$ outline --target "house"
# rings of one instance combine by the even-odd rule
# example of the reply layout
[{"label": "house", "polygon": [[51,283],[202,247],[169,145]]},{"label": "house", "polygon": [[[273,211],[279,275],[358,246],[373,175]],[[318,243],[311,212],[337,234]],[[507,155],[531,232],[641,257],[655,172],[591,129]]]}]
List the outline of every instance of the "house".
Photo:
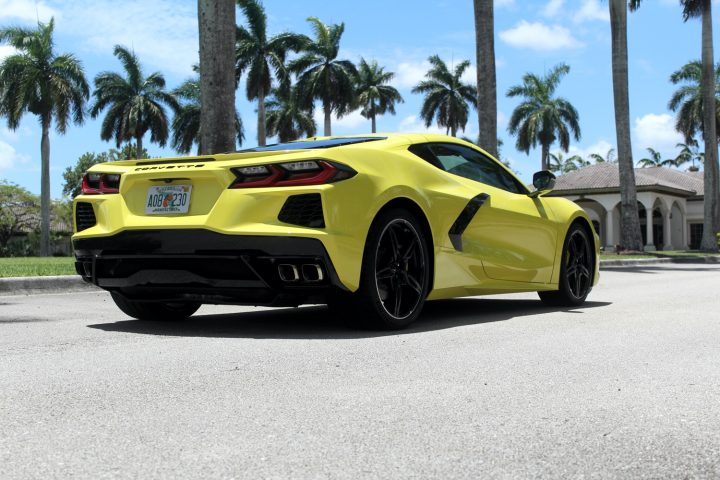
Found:
[{"label": "house", "polygon": [[[703,228],[703,201],[704,187],[703,172],[681,171],[663,167],[635,168],[638,206],[642,235],[646,251],[698,248],[701,240]],[[566,198],[580,205],[590,217],[599,236],[601,246],[610,251],[620,244],[620,187],[618,165],[613,163],[600,163],[568,173],[557,178],[555,189],[547,196],[558,196]]]}]

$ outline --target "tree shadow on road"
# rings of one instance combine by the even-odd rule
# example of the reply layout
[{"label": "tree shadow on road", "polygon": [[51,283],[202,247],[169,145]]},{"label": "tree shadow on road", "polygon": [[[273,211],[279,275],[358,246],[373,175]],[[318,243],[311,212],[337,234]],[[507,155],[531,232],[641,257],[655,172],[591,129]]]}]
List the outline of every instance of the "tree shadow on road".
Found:
[{"label": "tree shadow on road", "polygon": [[374,331],[353,329],[345,325],[324,306],[276,309],[232,314],[197,315],[185,321],[175,322],[127,320],[110,323],[88,325],[88,327],[106,331],[168,336],[272,339],[350,339],[413,334],[471,325],[476,325],[553,312],[583,313],[583,310],[607,306],[611,302],[587,302],[580,308],[547,307],[538,300],[518,300],[469,298],[427,302],[420,318],[407,329],[399,331]]}]

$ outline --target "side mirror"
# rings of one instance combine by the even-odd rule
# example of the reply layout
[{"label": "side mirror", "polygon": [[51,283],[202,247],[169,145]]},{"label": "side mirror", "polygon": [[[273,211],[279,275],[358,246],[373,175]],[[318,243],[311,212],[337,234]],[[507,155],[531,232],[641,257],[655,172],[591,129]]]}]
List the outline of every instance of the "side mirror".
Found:
[{"label": "side mirror", "polygon": [[536,172],[533,176],[533,185],[536,189],[535,191],[530,193],[530,196],[534,198],[549,192],[554,188],[555,184],[556,176],[551,172],[547,170]]}]

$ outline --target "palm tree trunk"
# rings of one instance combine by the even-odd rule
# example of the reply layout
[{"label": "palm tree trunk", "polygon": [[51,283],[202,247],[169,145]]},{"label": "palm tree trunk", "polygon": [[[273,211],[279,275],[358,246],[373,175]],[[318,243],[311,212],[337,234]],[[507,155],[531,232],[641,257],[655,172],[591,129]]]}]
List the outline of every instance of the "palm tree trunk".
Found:
[{"label": "palm tree trunk", "polygon": [[715,108],[706,108],[715,104],[715,85],[714,66],[711,0],[704,0],[702,7],[702,75],[701,85],[703,101],[703,133],[705,146],[704,199],[704,219],[703,234],[700,247],[702,251],[718,251],[716,233],[720,224],[718,208],[718,151],[716,133],[716,123]]},{"label": "palm tree trunk", "polygon": [[258,124],[257,126],[258,146],[266,146],[266,122],[265,99],[265,93],[261,87],[258,93]]},{"label": "palm tree trunk", "polygon": [[135,159],[139,159],[143,157],[143,134],[139,133],[137,134],[136,135],[136,146]]},{"label": "palm tree trunk", "polygon": [[213,128],[200,128],[202,154],[209,154],[233,151],[235,147],[236,132],[235,115],[235,66],[236,8],[234,0],[198,0],[200,79],[201,125],[209,125]]},{"label": "palm tree trunk", "polygon": [[549,152],[550,148],[550,144],[546,144],[544,143],[542,144],[541,155],[542,155],[541,162],[541,170],[549,170],[550,168],[550,157]]},{"label": "palm tree trunk", "polygon": [[494,0],[474,0],[474,7],[476,43],[478,103],[479,139],[480,146],[497,159],[497,111],[496,72],[494,42],[494,13],[493,8]]},{"label": "palm tree trunk", "polygon": [[50,255],[50,171],[49,167],[50,157],[50,152],[49,131],[51,120],[50,114],[43,116],[41,121],[42,125],[41,150],[41,226],[40,255],[45,257]]},{"label": "palm tree trunk", "polygon": [[371,110],[371,130],[373,134],[376,133],[376,115],[374,110],[375,109]]},{"label": "palm tree trunk", "polygon": [[625,0],[609,0],[612,40],[612,65],[616,136],[618,148],[618,158],[621,200],[620,237],[620,244],[626,249],[642,251],[643,249],[637,202],[636,187],[631,143],[629,117],[627,29],[627,13]]},{"label": "palm tree trunk", "polygon": [[324,119],[324,136],[331,136],[331,114],[332,110],[329,101],[323,101]]},{"label": "palm tree trunk", "polygon": [[451,128],[451,136],[456,138],[457,128],[454,123],[450,128]]}]

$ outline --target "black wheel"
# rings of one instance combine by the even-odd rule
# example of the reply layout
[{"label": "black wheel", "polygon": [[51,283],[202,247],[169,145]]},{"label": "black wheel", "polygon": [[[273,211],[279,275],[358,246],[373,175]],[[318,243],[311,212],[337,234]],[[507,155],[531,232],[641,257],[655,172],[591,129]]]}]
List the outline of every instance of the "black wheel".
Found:
[{"label": "black wheel", "polygon": [[563,249],[559,282],[559,290],[553,291],[538,292],[541,299],[545,304],[556,306],[577,306],[583,303],[591,290],[594,277],[594,267],[595,263],[590,239],[584,228],[577,223],[572,225],[566,237]]},{"label": "black wheel", "polygon": [[111,292],[112,299],[119,308],[127,315],[140,320],[177,321],[186,319],[192,315],[200,308],[201,304],[196,302],[140,302],[129,300],[120,294],[115,292]]},{"label": "black wheel", "polygon": [[351,325],[369,328],[396,329],[405,327],[417,319],[423,307],[430,283],[430,257],[425,239],[418,221],[405,210],[393,209],[382,213],[375,219],[368,235],[363,257],[360,289],[354,294],[328,302],[331,308],[344,316]]}]

